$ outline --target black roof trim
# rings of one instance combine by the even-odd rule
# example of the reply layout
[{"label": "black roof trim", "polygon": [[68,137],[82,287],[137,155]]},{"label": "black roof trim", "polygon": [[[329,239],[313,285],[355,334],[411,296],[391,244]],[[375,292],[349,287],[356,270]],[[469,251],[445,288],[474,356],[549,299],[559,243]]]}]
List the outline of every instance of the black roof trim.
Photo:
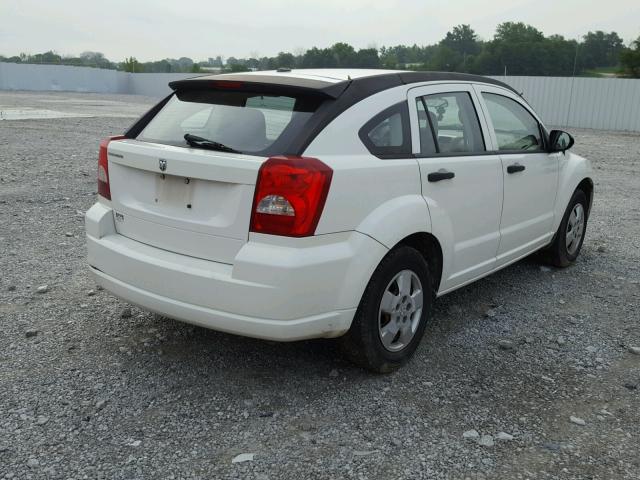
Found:
[{"label": "black roof trim", "polygon": [[519,95],[519,94],[514,88],[503,82],[483,76],[463,73],[447,72],[403,72],[398,74],[403,84],[408,84],[422,82],[447,81],[455,81],[481,83],[491,84],[505,88]]},{"label": "black roof trim", "polygon": [[293,140],[288,153],[296,155],[301,155],[317,135],[336,117],[355,104],[368,97],[385,90],[403,85],[409,85],[413,83],[452,81],[487,83],[502,87],[518,94],[513,88],[502,82],[490,78],[468,74],[444,72],[395,72],[358,78],[349,81],[344,91],[339,98],[323,103],[305,127],[307,135],[303,135]]},{"label": "black roof trim", "polygon": [[243,73],[199,76],[170,82],[169,86],[174,90],[197,88],[205,87],[222,89],[231,88],[232,83],[225,87],[225,82],[242,83],[240,90],[279,94],[280,93],[293,93],[319,95],[334,99],[339,98],[351,83],[359,88],[364,88],[370,95],[386,89],[405,84],[442,81],[455,81],[493,84],[507,89],[519,95],[517,91],[505,83],[494,79],[482,76],[462,73],[446,72],[416,72],[412,71],[394,72],[387,72],[380,70],[381,74],[368,76],[337,82],[325,81],[315,78],[305,78],[288,76],[285,71],[280,74],[249,74]]}]

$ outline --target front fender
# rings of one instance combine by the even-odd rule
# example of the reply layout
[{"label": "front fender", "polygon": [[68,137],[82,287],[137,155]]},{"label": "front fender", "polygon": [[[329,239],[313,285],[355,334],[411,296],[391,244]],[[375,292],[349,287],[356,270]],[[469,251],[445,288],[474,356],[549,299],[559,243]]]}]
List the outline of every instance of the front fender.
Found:
[{"label": "front fender", "polygon": [[563,217],[568,204],[574,192],[580,183],[586,179],[593,179],[593,170],[590,161],[576,154],[567,151],[565,154],[559,154],[559,167],[558,190],[556,198],[554,213],[554,232],[558,229]]}]

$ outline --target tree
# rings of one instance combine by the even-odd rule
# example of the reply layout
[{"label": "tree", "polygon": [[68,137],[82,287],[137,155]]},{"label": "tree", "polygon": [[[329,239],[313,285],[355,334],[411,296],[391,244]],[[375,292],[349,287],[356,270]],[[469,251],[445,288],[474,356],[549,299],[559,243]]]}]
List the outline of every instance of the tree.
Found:
[{"label": "tree", "polygon": [[498,25],[493,41],[486,43],[475,61],[471,69],[474,73],[500,75],[506,71],[508,75],[572,75],[577,45],[576,41],[569,41],[560,36],[552,36],[547,38],[536,28],[521,22],[506,22]]},{"label": "tree", "polygon": [[135,57],[127,57],[122,64],[122,69],[127,72],[133,72],[131,73],[139,72],[141,71],[139,63]]},{"label": "tree", "polygon": [[113,66],[111,62],[107,59],[105,57],[103,53],[99,52],[86,51],[81,53],[79,57],[83,64],[88,66],[92,66],[100,68],[112,68]]},{"label": "tree", "polygon": [[473,29],[468,25],[463,24],[455,27],[447,33],[444,39],[440,41],[436,51],[429,63],[429,68],[442,71],[455,71],[468,72],[473,64],[475,57],[482,50],[482,44],[478,41],[477,36]]},{"label": "tree", "polygon": [[631,76],[635,78],[640,78],[640,36],[631,44],[630,48],[625,49],[620,55],[620,62],[622,66],[624,73]]},{"label": "tree", "polygon": [[605,67],[618,65],[621,53],[624,48],[623,42],[616,32],[606,33],[602,31],[590,32],[583,36],[584,41],[582,45],[582,54],[584,63],[587,68]]},{"label": "tree", "polygon": [[429,69],[439,71],[459,71],[464,61],[463,55],[449,46],[439,45],[435,54],[428,64]]},{"label": "tree", "polygon": [[329,49],[337,67],[349,67],[354,66],[355,62],[356,52],[354,48],[350,45],[346,43],[340,42],[335,44]]},{"label": "tree", "polygon": [[295,58],[293,54],[284,52],[280,52],[276,58],[276,68],[295,68]]},{"label": "tree", "polygon": [[505,22],[496,26],[496,32],[494,38],[496,40],[505,42],[526,43],[538,42],[544,39],[543,33],[534,27],[521,22]]},{"label": "tree", "polygon": [[367,48],[358,50],[355,57],[355,64],[351,66],[361,68],[380,68],[380,59],[378,55],[378,50],[375,48]]},{"label": "tree", "polygon": [[478,40],[477,36],[473,29],[468,25],[463,24],[454,27],[451,31],[447,32],[446,36],[440,43],[440,45],[455,51],[462,55],[475,55],[479,53],[481,49],[481,44]]}]

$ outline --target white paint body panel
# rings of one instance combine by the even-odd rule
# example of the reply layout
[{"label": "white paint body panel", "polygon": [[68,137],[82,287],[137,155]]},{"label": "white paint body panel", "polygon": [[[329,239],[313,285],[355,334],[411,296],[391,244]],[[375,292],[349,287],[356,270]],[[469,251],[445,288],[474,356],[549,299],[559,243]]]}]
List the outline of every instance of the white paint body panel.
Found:
[{"label": "white paint body panel", "polygon": [[[408,101],[411,120],[413,153],[419,152],[414,96],[447,91],[469,91],[475,103],[488,151],[495,150],[496,139],[478,92],[487,87],[512,97],[508,90],[463,82],[402,85],[365,98],[333,119],[305,150],[304,155],[318,158],[332,169],[334,178],[314,237],[295,238],[249,233],[250,212],[257,173],[265,158],[127,141],[110,143],[109,169],[113,202],[101,199],[86,214],[88,258],[95,281],[120,297],[146,309],[209,328],[260,338],[287,341],[307,338],[339,336],[348,330],[368,281],[383,257],[407,236],[418,233],[433,235],[444,253],[439,296],[500,269],[550,242],[576,185],[592,175],[589,162],[569,152],[561,154],[522,155],[527,175],[506,175],[506,167],[515,158],[494,153],[477,156],[383,159],[372,156],[358,137],[358,130],[377,113],[399,102]],[[375,73],[319,70],[291,74],[339,81]],[[428,183],[427,174],[442,168],[456,171],[454,181]],[[169,161],[163,179],[157,165],[160,158]],[[116,212],[124,216],[124,221],[116,221]],[[194,183],[183,184],[186,177]]]},{"label": "white paint body panel", "polygon": [[[443,269],[440,288],[446,290],[491,271],[496,265],[496,253],[500,238],[500,213],[502,206],[502,169],[499,155],[483,155],[479,156],[443,156],[427,158],[418,158],[422,183],[422,191],[431,215],[432,233],[439,239],[443,252]],[[408,102],[412,125],[413,153],[420,154],[420,146],[417,119],[416,98],[426,95],[449,92],[466,92],[475,100],[473,85],[454,83],[443,83],[434,85],[411,88],[408,92]],[[428,174],[442,169],[453,172],[456,176],[450,180],[433,183],[428,181]],[[477,112],[483,131],[488,131],[482,115]],[[488,149],[493,145],[489,140]]]},{"label": "white paint body panel", "polygon": [[[505,265],[527,253],[549,243],[554,235],[554,210],[558,180],[558,161],[560,153],[550,154],[546,152],[528,153],[500,153],[501,173],[503,180],[503,202],[500,220],[500,238],[496,266]],[[475,88],[477,93],[476,97],[482,110],[494,148],[497,150],[497,141],[491,118],[482,96],[482,92],[498,94],[510,98],[528,110],[531,108],[518,96],[501,88],[485,85],[477,85]],[[507,167],[516,163],[525,167],[525,171],[508,174]]]}]

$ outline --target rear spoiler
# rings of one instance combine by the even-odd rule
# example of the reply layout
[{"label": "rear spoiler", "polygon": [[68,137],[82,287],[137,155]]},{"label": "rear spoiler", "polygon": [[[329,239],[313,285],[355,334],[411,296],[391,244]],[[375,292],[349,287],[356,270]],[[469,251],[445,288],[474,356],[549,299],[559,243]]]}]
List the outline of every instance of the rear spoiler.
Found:
[{"label": "rear spoiler", "polygon": [[223,91],[243,91],[247,92],[281,95],[308,95],[317,96],[332,100],[336,99],[350,86],[351,80],[335,83],[312,79],[299,78],[287,76],[259,75],[227,74],[211,76],[199,76],[170,82],[169,87],[174,91],[148,111],[128,128],[124,135],[128,138],[135,138],[170,99],[176,91],[182,91],[194,89],[213,89]]},{"label": "rear spoiler", "polygon": [[334,100],[339,97],[349,85],[350,81],[343,81],[336,83],[319,80],[286,76],[260,75],[227,74],[223,75],[194,77],[170,82],[169,87],[175,91],[181,91],[193,89],[209,89],[227,91],[247,91],[256,93],[289,95],[293,94],[319,96]]}]

